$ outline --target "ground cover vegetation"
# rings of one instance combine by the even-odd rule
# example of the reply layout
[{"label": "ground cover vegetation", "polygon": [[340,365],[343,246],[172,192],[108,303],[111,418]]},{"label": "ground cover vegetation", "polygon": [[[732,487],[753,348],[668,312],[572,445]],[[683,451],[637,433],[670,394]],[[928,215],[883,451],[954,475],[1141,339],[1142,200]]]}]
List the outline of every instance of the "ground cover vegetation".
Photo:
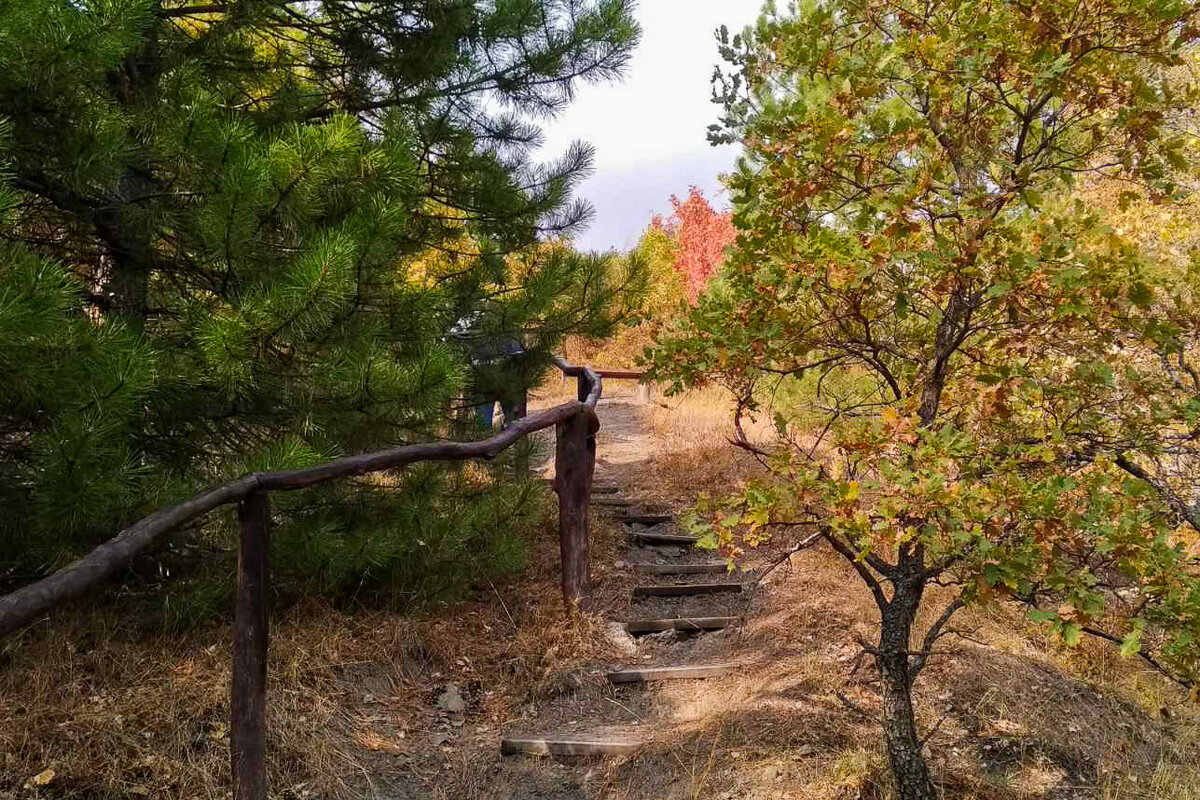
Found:
[{"label": "ground cover vegetation", "polygon": [[[747,155],[730,180],[738,235],[723,271],[684,322],[662,336],[651,354],[655,375],[678,389],[720,382],[736,395],[736,419],[755,414],[778,386],[806,406],[802,425],[776,403],[776,442],[767,446],[738,435],[771,474],[700,508],[692,527],[734,557],[785,529],[799,532],[797,548],[824,542],[848,561],[873,596],[879,615],[879,638],[861,642],[881,676],[883,732],[896,795],[904,800],[937,797],[913,714],[913,683],[955,630],[953,620],[962,607],[1014,601],[1070,645],[1089,634],[1112,639],[1128,657],[1137,654],[1192,688],[1200,670],[1200,574],[1196,567],[1197,493],[1197,260],[1186,233],[1161,240],[1121,224],[1139,210],[1143,221],[1185,202],[1196,148],[1194,60],[1198,7],[1189,1],[1024,2],[830,0],[769,9],[746,35],[722,36],[728,68],[716,82],[725,112],[712,140],[744,143]],[[928,597],[952,590],[922,631],[913,626]]]},{"label": "ground cover vegetation", "polygon": [[[4,189],[0,233],[0,372],[0,583],[9,587],[36,578],[156,507],[246,471],[304,466],[338,455],[458,433],[448,423],[469,379],[468,356],[448,333],[466,315],[482,311],[481,332],[523,332],[531,375],[546,367],[549,351],[568,333],[602,335],[636,303],[638,276],[616,257],[576,254],[564,241],[591,213],[570,194],[592,159],[582,143],[548,164],[532,158],[541,136],[536,122],[566,105],[578,83],[616,78],[638,38],[629,0],[391,0],[381,3],[260,1],[192,4],[157,0],[18,0],[0,16],[0,107]],[[514,523],[535,511],[530,491],[492,471],[427,469],[399,479],[316,490],[276,504],[279,587],[349,598],[400,584],[403,596],[438,594],[468,573],[519,562]],[[190,550],[169,567],[194,573],[202,551],[228,552],[224,517],[185,541]],[[182,624],[224,600],[230,581],[195,591],[193,609],[177,595],[171,616]]]}]

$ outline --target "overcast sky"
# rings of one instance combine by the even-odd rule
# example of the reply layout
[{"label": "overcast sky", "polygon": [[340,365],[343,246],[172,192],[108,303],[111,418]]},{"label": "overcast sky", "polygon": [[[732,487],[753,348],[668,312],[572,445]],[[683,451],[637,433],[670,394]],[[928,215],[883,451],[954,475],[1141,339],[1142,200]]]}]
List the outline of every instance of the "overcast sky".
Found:
[{"label": "overcast sky", "polygon": [[[588,141],[596,147],[595,174],[580,187],[579,194],[593,203],[597,213],[593,225],[576,240],[580,249],[625,249],[634,244],[654,213],[668,211],[670,194],[685,195],[689,185],[698,185],[712,199],[719,189],[718,173],[730,171],[736,156],[735,146],[715,148],[706,142],[706,126],[717,121],[720,109],[711,102],[711,74],[719,59],[713,32],[723,23],[736,33],[756,19],[763,0],[640,0],[637,16],[644,33],[623,80],[618,84],[582,87],[571,106],[561,116],[545,125],[545,155],[562,154],[572,140]],[[727,197],[717,196],[714,205],[727,206]]]}]

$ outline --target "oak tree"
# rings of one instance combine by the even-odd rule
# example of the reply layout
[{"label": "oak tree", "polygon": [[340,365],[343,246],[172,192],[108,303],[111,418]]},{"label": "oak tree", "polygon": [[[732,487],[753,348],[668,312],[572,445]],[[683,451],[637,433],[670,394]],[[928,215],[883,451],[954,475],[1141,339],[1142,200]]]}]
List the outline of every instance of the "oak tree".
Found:
[{"label": "oak tree", "polygon": [[[785,11],[768,10],[752,30],[722,41],[728,68],[717,85],[726,110],[711,138],[743,143],[747,154],[731,181],[737,239],[725,268],[684,325],[661,338],[652,354],[657,374],[676,388],[718,381],[738,393],[737,414],[756,413],[777,384],[803,388],[807,425],[777,416],[778,443],[743,442],[770,471],[695,523],[695,528],[732,553],[781,529],[806,531],[798,546],[825,542],[851,565],[879,607],[879,639],[865,644],[882,674],[882,728],[899,798],[937,797],[913,711],[912,688],[961,607],[1007,599],[1019,601],[1070,644],[1089,632],[1115,639],[1187,683],[1200,668],[1200,574],[1186,548],[1196,540],[1200,427],[1200,273],[1194,253],[1168,268],[1080,193],[1086,180],[1120,186],[1120,203],[1172,204],[1183,199],[1179,174],[1191,166],[1185,114],[1197,97],[1186,66],[1200,33],[1197,3],[1184,0],[1027,0],[806,0]],[[945,598],[926,630],[914,625],[936,582]]]}]

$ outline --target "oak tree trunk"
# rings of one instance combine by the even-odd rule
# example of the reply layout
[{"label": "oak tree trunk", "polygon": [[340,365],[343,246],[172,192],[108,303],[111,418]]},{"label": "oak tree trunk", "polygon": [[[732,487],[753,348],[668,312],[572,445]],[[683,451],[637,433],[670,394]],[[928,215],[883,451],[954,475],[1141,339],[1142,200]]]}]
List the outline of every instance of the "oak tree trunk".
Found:
[{"label": "oak tree trunk", "polygon": [[937,795],[925,761],[917,731],[911,695],[910,637],[923,586],[909,581],[897,580],[892,600],[883,611],[877,662],[880,670],[883,688],[882,709],[882,723],[891,771],[895,781],[898,800],[934,800]]}]

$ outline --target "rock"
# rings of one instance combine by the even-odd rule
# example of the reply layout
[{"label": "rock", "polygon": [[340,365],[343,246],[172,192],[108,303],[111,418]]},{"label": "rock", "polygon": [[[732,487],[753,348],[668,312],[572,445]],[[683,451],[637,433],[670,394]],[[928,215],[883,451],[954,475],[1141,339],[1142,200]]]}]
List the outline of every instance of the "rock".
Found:
[{"label": "rock", "polygon": [[621,560],[616,560],[613,564],[614,569],[623,569],[627,566],[626,562]]},{"label": "rock", "polygon": [[627,655],[635,655],[638,649],[636,640],[629,634],[620,622],[609,622],[604,625],[603,634],[606,640],[617,650]]},{"label": "rock", "polygon": [[432,742],[434,746],[440,746],[445,744],[451,740],[451,735],[448,731],[440,730],[434,732],[432,736]]},{"label": "rock", "polygon": [[437,698],[437,705],[440,709],[449,713],[458,714],[463,713],[466,708],[466,703],[457,686],[451,683],[445,685],[445,689]]}]

